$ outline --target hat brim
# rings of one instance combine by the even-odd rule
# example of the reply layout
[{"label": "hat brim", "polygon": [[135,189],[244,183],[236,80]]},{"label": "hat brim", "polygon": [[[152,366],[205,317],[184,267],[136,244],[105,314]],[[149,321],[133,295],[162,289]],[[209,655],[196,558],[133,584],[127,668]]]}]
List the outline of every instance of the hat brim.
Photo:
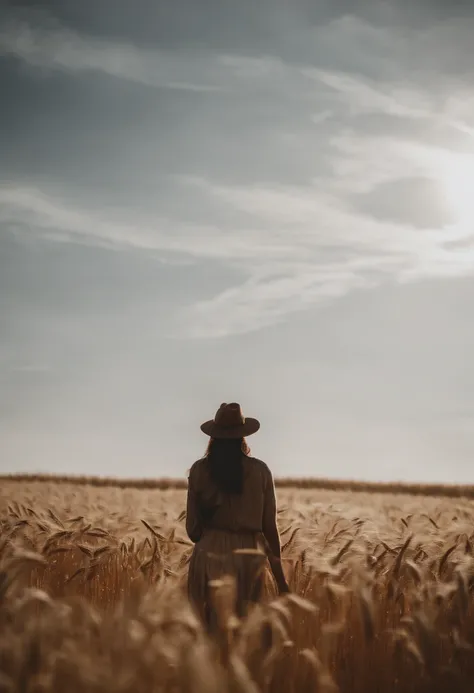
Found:
[{"label": "hat brim", "polygon": [[201,431],[211,438],[229,439],[242,438],[247,437],[257,432],[260,427],[260,422],[256,419],[249,417],[247,417],[242,425],[234,427],[223,427],[218,425],[212,420],[207,421],[201,425]]}]

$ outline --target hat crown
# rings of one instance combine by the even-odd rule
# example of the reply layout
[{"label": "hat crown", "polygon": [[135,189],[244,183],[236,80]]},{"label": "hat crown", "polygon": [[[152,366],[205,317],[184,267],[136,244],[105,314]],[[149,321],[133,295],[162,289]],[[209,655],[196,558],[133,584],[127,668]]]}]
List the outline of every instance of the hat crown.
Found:
[{"label": "hat crown", "polygon": [[225,403],[221,404],[214,418],[214,422],[215,424],[225,428],[231,428],[243,425],[245,421],[240,404],[234,402],[229,404]]}]

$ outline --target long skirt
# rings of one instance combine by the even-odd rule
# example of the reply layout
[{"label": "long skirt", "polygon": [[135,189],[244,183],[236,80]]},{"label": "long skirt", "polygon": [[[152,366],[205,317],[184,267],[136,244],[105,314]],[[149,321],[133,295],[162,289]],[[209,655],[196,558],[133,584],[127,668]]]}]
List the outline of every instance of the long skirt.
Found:
[{"label": "long skirt", "polygon": [[264,584],[264,573],[266,564],[265,543],[261,533],[239,532],[230,532],[222,530],[208,529],[194,547],[189,566],[188,579],[188,596],[195,609],[205,624],[210,628],[216,617],[212,596],[212,581],[221,579],[227,575],[235,579],[235,597],[232,607],[238,617],[245,616],[250,605],[261,600]]}]

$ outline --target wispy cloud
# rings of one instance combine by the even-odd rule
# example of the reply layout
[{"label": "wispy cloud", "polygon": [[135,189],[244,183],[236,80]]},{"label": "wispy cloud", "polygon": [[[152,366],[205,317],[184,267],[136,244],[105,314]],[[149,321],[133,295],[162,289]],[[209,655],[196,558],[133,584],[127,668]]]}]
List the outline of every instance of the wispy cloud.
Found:
[{"label": "wispy cloud", "polygon": [[368,276],[364,276],[363,267],[352,269],[350,263],[342,262],[324,267],[315,263],[304,270],[297,264],[288,264],[285,268],[285,276],[268,276],[264,278],[253,277],[241,286],[229,289],[209,300],[198,302],[182,315],[181,326],[184,330],[184,334],[196,338],[215,338],[254,331],[281,321],[289,315],[300,311],[315,303],[344,295],[353,290],[375,286],[376,282]]},{"label": "wispy cloud", "polygon": [[[373,288],[386,281],[409,282],[432,278],[460,277],[474,274],[474,229],[471,215],[463,216],[462,211],[457,221],[445,225],[440,214],[438,224],[420,229],[416,222],[416,209],[412,210],[414,223],[410,223],[410,209],[404,210],[404,221],[378,218],[367,210],[358,210],[349,203],[348,193],[358,194],[364,190],[376,190],[381,183],[392,184],[395,196],[398,182],[418,172],[439,180],[441,192],[447,181],[446,170],[456,170],[459,154],[422,144],[413,147],[409,141],[346,134],[333,139],[335,175],[326,179],[323,185],[318,181],[308,186],[229,186],[207,180],[187,178],[187,184],[198,188],[206,195],[219,198],[232,208],[245,212],[270,229],[273,240],[286,239],[302,252],[299,260],[287,258],[286,262],[275,264],[269,260],[262,266],[255,263],[246,284],[223,291],[220,295],[192,306],[182,321],[195,337],[216,337],[235,332],[245,332],[281,321],[287,315],[304,309],[309,305],[357,290]],[[411,202],[418,205],[431,204],[421,196],[417,203],[415,190]],[[398,205],[408,204],[408,200],[398,199]],[[474,158],[470,166],[474,173]]]},{"label": "wispy cloud", "polygon": [[33,67],[45,70],[57,70],[75,73],[93,72],[151,87],[200,93],[226,92],[231,88],[252,88],[256,83],[268,88],[280,86],[290,71],[300,81],[306,82],[310,79],[295,65],[289,65],[277,57],[264,55],[253,57],[201,50],[178,51],[159,48],[146,48],[129,42],[100,38],[69,29],[47,15],[35,16],[36,24],[19,17],[12,17],[0,25],[0,56],[13,56]]},{"label": "wispy cloud", "polygon": [[320,83],[334,90],[349,107],[351,115],[378,112],[401,117],[418,118],[432,117],[432,104],[428,96],[416,89],[407,87],[402,88],[382,83],[359,76],[338,72],[314,68],[305,68],[304,73]]},{"label": "wispy cloud", "polygon": [[316,187],[267,189],[218,185],[206,180],[193,180],[191,184],[200,186],[204,194],[223,197],[230,206],[247,210],[254,218],[253,230],[237,228],[227,234],[215,228],[186,225],[163,219],[151,224],[145,218],[138,218],[133,225],[117,218],[106,218],[97,212],[73,209],[37,190],[13,188],[0,194],[3,221],[34,225],[37,232],[49,236],[124,249],[129,248],[157,252],[159,257],[179,262],[184,258],[219,260],[239,267],[247,277],[241,284],[226,289],[209,300],[193,302],[178,318],[175,335],[202,338],[214,338],[261,329],[313,304],[335,298],[356,290],[372,288],[385,281],[414,281],[429,277],[461,276],[474,272],[474,253],[452,246],[453,229],[429,229],[424,231],[402,224],[382,222],[369,216],[346,209],[337,198],[319,193]]},{"label": "wispy cloud", "polygon": [[209,74],[209,66],[203,58],[196,58],[192,61],[180,54],[162,50],[146,50],[129,43],[106,40],[74,32],[56,23],[51,27],[51,21],[45,26],[32,26],[23,20],[12,19],[3,24],[0,30],[0,55],[17,57],[30,65],[48,70],[61,70],[75,72],[99,72],[113,77],[138,83],[149,87],[202,92],[211,92],[225,89],[224,83],[216,83],[219,74]]},{"label": "wispy cloud", "polygon": [[473,94],[459,85],[451,84],[449,94],[443,93],[441,86],[438,93],[427,90],[419,83],[406,80],[401,84],[397,82],[371,79],[365,76],[311,67],[302,67],[302,73],[317,83],[334,91],[335,106],[339,104],[348,108],[347,116],[358,116],[370,114],[380,114],[404,119],[423,120],[435,125],[448,127],[474,137],[474,122],[472,115]]},{"label": "wispy cloud", "polygon": [[243,261],[258,257],[265,257],[276,260],[290,256],[299,256],[300,248],[292,252],[291,243],[288,239],[284,243],[276,241],[274,236],[258,230],[246,229],[233,234],[226,233],[211,225],[187,224],[168,218],[151,219],[130,209],[128,215],[105,213],[77,208],[36,188],[13,185],[0,190],[0,221],[10,228],[32,228],[32,234],[58,240],[110,247],[116,249],[151,250],[178,256],[185,255],[197,258],[209,258],[219,260],[236,260]]}]

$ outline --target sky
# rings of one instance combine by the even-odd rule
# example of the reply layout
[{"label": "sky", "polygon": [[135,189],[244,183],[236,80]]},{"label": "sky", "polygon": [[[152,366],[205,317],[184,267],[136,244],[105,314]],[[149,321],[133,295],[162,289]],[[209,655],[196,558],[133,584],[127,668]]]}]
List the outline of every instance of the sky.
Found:
[{"label": "sky", "polygon": [[0,471],[139,477],[183,476],[208,443],[198,427],[224,402],[240,401],[245,414],[259,418],[262,430],[249,440],[254,455],[265,460],[276,476],[315,476],[369,480],[474,483],[474,319],[474,115],[474,3],[433,0],[238,0],[53,0],[4,3],[0,17]]}]

